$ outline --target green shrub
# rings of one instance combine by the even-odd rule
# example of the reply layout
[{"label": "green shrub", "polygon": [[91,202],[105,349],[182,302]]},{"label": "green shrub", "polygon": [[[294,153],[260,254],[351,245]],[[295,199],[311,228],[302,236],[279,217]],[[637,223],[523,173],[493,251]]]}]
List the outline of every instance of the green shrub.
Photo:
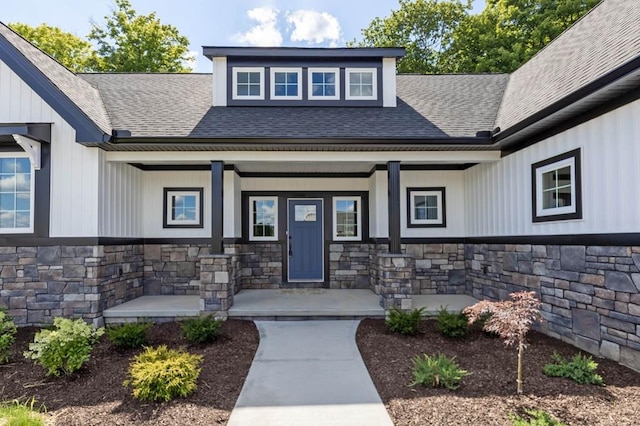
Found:
[{"label": "green shrub", "polygon": [[141,322],[139,323],[128,323],[120,325],[111,326],[106,329],[106,333],[108,338],[112,344],[119,348],[136,348],[140,347],[146,343],[146,332],[153,324],[145,322]]},{"label": "green shrub", "polygon": [[133,390],[133,396],[138,399],[152,401],[168,401],[176,397],[184,397],[196,390],[196,382],[200,372],[199,365],[203,357],[199,355],[190,354],[181,350],[169,349],[164,345],[157,348],[147,348],[141,353],[135,357],[128,371],[129,378],[124,383],[125,387],[131,386]]},{"label": "green shrub", "polygon": [[415,309],[409,312],[406,312],[396,307],[392,307],[389,311],[388,316],[386,320],[386,324],[392,332],[407,335],[414,335],[418,333],[418,326],[421,319],[424,308]]},{"label": "green shrub", "polygon": [[554,418],[549,414],[542,410],[525,410],[527,416],[523,417],[519,416],[511,415],[509,417],[512,422],[513,426],[565,426],[564,424]]},{"label": "green shrub", "polygon": [[465,370],[461,369],[455,361],[455,359],[442,354],[431,356],[424,354],[423,357],[417,356],[412,359],[413,365],[413,382],[409,385],[413,386],[418,385],[437,387],[444,387],[453,391],[458,388],[463,377],[469,373]]},{"label": "green shrub", "polygon": [[35,399],[33,398],[25,402],[21,402],[18,400],[0,402],[0,425],[13,426],[44,426],[45,422],[41,413],[40,410],[35,407]]},{"label": "green shrub", "polygon": [[447,311],[446,307],[441,307],[437,316],[438,331],[445,336],[454,338],[465,337],[468,333],[468,321],[466,315],[462,313],[451,313]]},{"label": "green shrub", "polygon": [[8,362],[10,358],[11,352],[11,347],[15,340],[15,336],[17,332],[17,329],[11,318],[4,310],[5,309],[0,309],[0,364],[4,364]]},{"label": "green shrub", "polygon": [[80,319],[73,320],[64,318],[54,318],[53,327],[49,329],[44,329],[37,332],[34,338],[34,342],[29,344],[29,350],[24,352],[24,356],[28,359],[32,359],[46,369],[48,376],[68,375],[80,369],[85,362],[89,360],[93,346],[104,332],[103,328],[95,329]]},{"label": "green shrub", "polygon": [[219,329],[223,322],[223,320],[214,318],[213,315],[208,315],[183,321],[181,327],[184,337],[189,341],[193,343],[204,343],[213,341],[217,338]]},{"label": "green shrub", "polygon": [[598,365],[590,356],[583,355],[579,353],[569,360],[562,358],[559,354],[554,352],[552,356],[554,363],[546,364],[543,368],[544,373],[549,376],[556,377],[561,377],[568,378],[582,384],[604,385],[602,377],[595,373]]}]

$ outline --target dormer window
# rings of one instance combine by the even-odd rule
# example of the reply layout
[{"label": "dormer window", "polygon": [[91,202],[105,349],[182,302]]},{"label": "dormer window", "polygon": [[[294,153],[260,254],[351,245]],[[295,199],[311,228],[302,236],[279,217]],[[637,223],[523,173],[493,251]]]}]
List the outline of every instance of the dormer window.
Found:
[{"label": "dormer window", "polygon": [[260,100],[264,99],[264,68],[258,67],[233,67],[233,99],[244,100]]},{"label": "dormer window", "polygon": [[348,68],[345,70],[346,78],[346,94],[345,98],[348,100],[377,100],[377,70],[374,68]]},{"label": "dormer window", "polygon": [[281,99],[285,100],[292,99],[298,100],[302,98],[302,92],[301,88],[302,78],[302,72],[300,68],[271,68],[271,98],[276,100]]},{"label": "dormer window", "polygon": [[309,68],[308,72],[309,74],[309,93],[308,98],[311,100],[336,100],[340,99],[340,74],[338,68]]}]

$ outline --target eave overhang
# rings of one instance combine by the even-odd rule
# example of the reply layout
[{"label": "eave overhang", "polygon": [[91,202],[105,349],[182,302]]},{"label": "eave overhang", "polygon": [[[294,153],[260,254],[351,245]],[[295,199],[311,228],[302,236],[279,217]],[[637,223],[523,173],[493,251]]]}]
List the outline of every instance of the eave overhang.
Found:
[{"label": "eave overhang", "polygon": [[110,151],[275,151],[399,151],[414,150],[418,151],[441,150],[495,150],[490,136],[484,137],[468,137],[431,139],[417,138],[389,139],[368,139],[352,138],[321,139],[313,138],[306,139],[266,138],[186,138],[150,137],[112,138],[109,142],[92,145]]},{"label": "eave overhang", "polygon": [[232,47],[202,46],[204,56],[210,59],[217,57],[235,57],[258,58],[273,58],[277,57],[317,59],[320,58],[339,58],[343,59],[366,58],[393,58],[400,59],[405,55],[406,50],[400,47],[378,48],[314,48],[292,47]]},{"label": "eave overhang", "polygon": [[640,88],[640,55],[633,59],[604,75],[598,79],[588,84],[521,121],[496,133],[493,138],[497,148],[507,152],[512,151],[516,147],[539,135],[560,124],[596,108],[610,101],[624,96]]},{"label": "eave overhang", "polygon": [[0,60],[4,63],[14,72],[67,122],[76,130],[76,142],[91,142],[100,143],[108,140],[110,136],[106,134],[87,116],[85,112],[72,101],[41,71],[30,61],[12,44],[5,38],[0,35]]}]

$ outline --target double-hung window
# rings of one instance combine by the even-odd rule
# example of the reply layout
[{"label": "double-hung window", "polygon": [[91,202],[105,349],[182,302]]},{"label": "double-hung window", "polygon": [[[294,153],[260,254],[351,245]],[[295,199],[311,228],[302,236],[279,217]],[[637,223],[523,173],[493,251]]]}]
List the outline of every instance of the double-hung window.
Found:
[{"label": "double-hung window", "polygon": [[446,227],[445,187],[432,187],[430,188],[407,188],[407,227]]},{"label": "double-hung window", "polygon": [[302,72],[300,68],[271,68],[271,96],[270,94],[271,99],[293,99],[297,100],[302,99],[302,92],[301,88],[302,80]]},{"label": "double-hung window", "polygon": [[278,239],[278,206],[277,197],[249,197],[249,237],[250,241],[274,241]]},{"label": "double-hung window", "polygon": [[557,220],[578,219],[582,218],[581,194],[580,150],[577,149],[534,164],[532,166],[533,198],[532,218],[534,222],[540,222]]},{"label": "double-hung window", "polygon": [[377,69],[373,68],[348,68],[345,70],[346,78],[346,100],[377,100]]},{"label": "double-hung window", "polygon": [[258,67],[234,67],[232,80],[233,86],[233,99],[238,100],[260,100],[264,99],[264,68]]},{"label": "double-hung window", "polygon": [[353,196],[348,196],[344,197],[333,197],[333,220],[334,240],[356,240],[358,241],[362,239],[361,210],[361,197]]},{"label": "double-hung window", "polygon": [[33,176],[33,171],[30,160],[26,157],[17,156],[11,153],[6,156],[0,156],[0,233],[28,233],[33,232],[34,181]]},{"label": "double-hung window", "polygon": [[308,68],[308,98],[311,100],[336,100],[340,99],[340,73],[338,68]]}]

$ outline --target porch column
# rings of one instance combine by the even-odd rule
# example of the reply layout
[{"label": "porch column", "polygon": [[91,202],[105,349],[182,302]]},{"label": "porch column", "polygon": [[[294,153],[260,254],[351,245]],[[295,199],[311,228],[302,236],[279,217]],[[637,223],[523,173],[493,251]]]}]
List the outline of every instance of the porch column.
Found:
[{"label": "porch column", "polygon": [[389,253],[394,254],[401,254],[401,236],[400,213],[400,161],[391,161],[387,163],[388,183],[388,203],[389,213],[388,217],[389,221]]},{"label": "porch column", "polygon": [[211,242],[210,253],[215,255],[224,253],[223,244],[223,213],[224,209],[223,202],[223,186],[224,162],[220,161],[211,161],[211,195],[210,199],[211,205]]}]

